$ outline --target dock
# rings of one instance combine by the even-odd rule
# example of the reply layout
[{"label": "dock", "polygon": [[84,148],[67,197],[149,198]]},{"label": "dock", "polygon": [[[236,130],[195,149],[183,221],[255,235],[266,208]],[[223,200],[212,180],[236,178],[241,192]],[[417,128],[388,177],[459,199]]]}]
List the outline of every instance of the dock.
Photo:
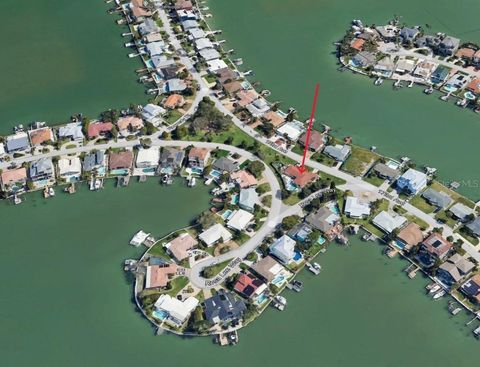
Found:
[{"label": "dock", "polygon": [[238,342],[238,334],[236,330],[231,332],[226,333],[218,334],[216,339],[217,343],[221,346],[236,345]]}]

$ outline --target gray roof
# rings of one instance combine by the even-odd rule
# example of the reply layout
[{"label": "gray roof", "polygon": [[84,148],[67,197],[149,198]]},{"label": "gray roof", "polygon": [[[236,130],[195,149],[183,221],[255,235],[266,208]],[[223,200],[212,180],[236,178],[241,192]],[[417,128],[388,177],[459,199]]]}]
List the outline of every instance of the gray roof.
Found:
[{"label": "gray roof", "polygon": [[176,78],[174,78],[167,81],[167,86],[166,91],[169,92],[173,92],[182,91],[186,89],[187,87],[185,83],[182,79]]},{"label": "gray roof", "polygon": [[220,58],[220,53],[216,50],[212,48],[206,48],[199,51],[199,55],[207,61],[209,61],[215,59]]},{"label": "gray roof", "polygon": [[104,152],[102,151],[97,151],[96,153],[92,153],[85,156],[83,163],[83,168],[85,172],[89,172],[93,170],[96,166],[102,165],[104,162]]},{"label": "gray roof", "polygon": [[334,145],[330,145],[326,147],[325,148],[323,152],[328,155],[337,160],[338,161],[343,161],[347,158],[351,151],[351,150],[350,146],[346,145],[338,145],[332,146]]},{"label": "gray roof", "polygon": [[377,163],[373,168],[374,172],[376,172],[379,176],[387,178],[391,180],[393,180],[399,176],[400,172],[397,170],[390,167],[383,163]]},{"label": "gray roof", "polygon": [[306,218],[306,222],[315,228],[318,229],[323,232],[326,232],[332,228],[333,226],[327,219],[333,215],[332,211],[329,209],[325,207],[321,207],[321,208],[317,210],[317,212],[309,214]]},{"label": "gray roof", "polygon": [[239,206],[248,209],[253,209],[255,205],[258,201],[258,194],[255,189],[256,188],[246,188],[248,189],[243,189],[240,191],[239,198]]},{"label": "gray roof", "polygon": [[177,148],[163,148],[161,153],[160,162],[161,162],[160,166],[164,168],[167,167],[179,167],[182,165],[185,155],[185,153],[183,149]]},{"label": "gray roof", "polygon": [[445,208],[449,206],[452,201],[451,197],[447,194],[443,192],[438,191],[431,188],[428,188],[422,195],[427,201],[439,208]]},{"label": "gray roof", "polygon": [[32,179],[42,175],[49,176],[53,175],[54,171],[53,163],[51,158],[43,158],[36,161],[35,161],[30,164],[29,171],[29,177],[32,178]]},{"label": "gray roof", "polygon": [[456,48],[460,45],[460,39],[454,37],[448,36],[447,36],[441,41],[440,45],[445,48],[451,49],[455,49]]},{"label": "gray roof", "polygon": [[238,164],[226,157],[219,157],[213,164],[213,168],[217,170],[222,172],[227,171],[225,172],[231,173],[237,170],[238,170]]},{"label": "gray roof", "polygon": [[186,30],[192,29],[194,28],[198,28],[199,26],[198,22],[194,20],[184,20],[186,21],[182,21],[181,24],[185,31]]},{"label": "gray roof", "polygon": [[460,220],[465,220],[467,216],[474,213],[473,209],[470,208],[461,203],[455,203],[449,210],[452,214]]},{"label": "gray roof", "polygon": [[151,34],[152,33],[156,33],[160,31],[159,27],[156,22],[152,19],[150,18],[146,18],[144,22],[138,27],[139,32],[143,35]]},{"label": "gray roof", "polygon": [[469,228],[475,235],[480,237],[480,217],[478,217],[470,223],[468,225],[467,223],[467,228]]},{"label": "gray roof", "polygon": [[362,51],[353,57],[353,60],[358,64],[359,64],[364,67],[372,65],[375,63],[376,59],[375,55],[373,53],[365,51]]},{"label": "gray roof", "polygon": [[206,319],[211,322],[228,322],[237,319],[237,320],[241,318],[246,308],[244,301],[237,297],[236,297],[234,293],[223,290],[225,289],[220,289],[215,295],[209,298],[204,301],[204,308]]},{"label": "gray roof", "polygon": [[401,36],[404,42],[410,42],[414,40],[416,36],[420,33],[418,29],[417,28],[413,28],[405,27],[400,31],[400,36]]},{"label": "gray roof", "polygon": [[28,136],[23,136],[16,138],[11,138],[6,141],[6,150],[9,152],[13,152],[15,151],[28,149],[30,146],[28,138]]}]

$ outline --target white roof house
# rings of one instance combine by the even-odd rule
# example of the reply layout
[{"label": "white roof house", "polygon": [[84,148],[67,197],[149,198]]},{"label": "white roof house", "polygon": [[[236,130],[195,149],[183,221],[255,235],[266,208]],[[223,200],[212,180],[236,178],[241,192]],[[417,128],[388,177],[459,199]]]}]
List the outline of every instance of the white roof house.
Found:
[{"label": "white roof house", "polygon": [[164,114],[165,114],[166,110],[160,106],[153,104],[148,104],[143,108],[142,113],[142,115],[143,119],[157,127],[161,123],[161,119],[159,117]]},{"label": "white roof house", "polygon": [[202,29],[198,28],[194,28],[192,29],[187,30],[194,39],[204,38],[206,34],[205,33]]},{"label": "white roof house", "polygon": [[245,188],[247,189],[242,189],[240,190],[239,199],[238,203],[241,208],[251,212],[253,212],[255,207],[255,204],[257,204],[259,200],[259,196],[255,189],[256,188]]},{"label": "white roof house", "polygon": [[207,61],[207,64],[209,72],[213,73],[217,72],[217,71],[228,67],[228,65],[223,60],[219,59],[215,59],[213,60]]},{"label": "white roof house", "polygon": [[221,240],[225,242],[229,241],[232,237],[232,235],[222,224],[218,223],[204,231],[199,235],[199,239],[203,242],[209,247]]},{"label": "white roof house", "polygon": [[64,158],[59,159],[58,163],[58,173],[60,178],[64,179],[68,182],[73,182],[80,178],[81,172],[82,167],[80,158],[76,157],[70,157]]},{"label": "white roof house", "polygon": [[166,45],[165,42],[161,41],[155,41],[157,42],[152,42],[148,43],[145,47],[150,56],[160,55],[164,53]]},{"label": "white roof house", "polygon": [[5,147],[3,143],[1,141],[0,143],[0,156],[1,158],[4,154],[5,156]]},{"label": "white roof house", "polygon": [[399,215],[393,216],[389,213],[385,211],[381,211],[373,220],[373,224],[388,234],[392,233],[396,229],[402,227],[408,220],[404,217]]},{"label": "white roof house", "polygon": [[84,135],[82,131],[82,124],[80,123],[71,123],[66,125],[59,128],[58,133],[60,139],[82,140],[84,139]]},{"label": "white roof house", "polygon": [[139,149],[138,152],[136,159],[136,167],[141,168],[148,168],[157,167],[159,163],[160,157],[160,151],[158,147],[149,147],[151,148],[143,149]]},{"label": "white roof house", "polygon": [[[193,297],[189,297],[183,301],[181,301],[167,294],[162,294],[155,303],[154,305],[157,311],[161,311],[167,315],[163,320],[175,327],[182,326],[187,320],[194,309],[198,306],[199,302],[197,298]],[[155,317],[155,313],[153,316]]]},{"label": "white roof house", "polygon": [[235,211],[230,217],[227,223],[227,226],[235,230],[240,231],[244,230],[254,217],[254,215],[242,209],[238,209],[240,210]]},{"label": "white roof house", "polygon": [[221,56],[219,52],[216,49],[212,48],[207,48],[200,50],[199,53],[200,56],[207,61],[214,60],[212,59],[217,59]]},{"label": "white roof house", "polygon": [[195,45],[198,51],[199,50],[210,48],[213,48],[214,45],[213,44],[208,38],[200,38],[196,40],[195,41]]},{"label": "white roof house", "polygon": [[417,193],[427,186],[428,178],[426,174],[415,170],[410,168],[403,175],[398,178],[397,183],[397,187],[402,190],[405,190],[413,194]]},{"label": "white roof house", "polygon": [[369,203],[361,201],[357,198],[348,196],[345,202],[345,207],[344,211],[347,216],[354,218],[362,218],[368,216],[371,212]]},{"label": "white roof house", "polygon": [[283,236],[276,240],[270,248],[270,253],[276,257],[285,264],[288,264],[294,258],[295,254],[295,247],[296,243],[293,239],[286,235]]},{"label": "white roof house", "polygon": [[262,98],[259,98],[254,101],[248,105],[246,107],[249,112],[255,117],[260,117],[270,109],[270,107],[266,101],[266,100]]},{"label": "white roof house", "polygon": [[290,140],[294,141],[298,140],[300,136],[301,136],[305,129],[303,124],[301,122],[297,121],[291,121],[284,124],[279,128],[277,130],[278,133],[284,136],[289,138]]}]

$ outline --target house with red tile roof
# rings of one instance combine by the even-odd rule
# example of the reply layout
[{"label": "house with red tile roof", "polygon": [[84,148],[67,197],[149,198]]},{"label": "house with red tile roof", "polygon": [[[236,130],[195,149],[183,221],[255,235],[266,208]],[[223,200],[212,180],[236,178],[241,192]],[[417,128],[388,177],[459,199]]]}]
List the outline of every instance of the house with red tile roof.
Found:
[{"label": "house with red tile roof", "polygon": [[188,257],[188,251],[197,245],[198,241],[188,233],[183,233],[171,241],[164,245],[165,249],[178,261],[182,261]]},{"label": "house with red tile roof", "polygon": [[363,39],[359,38],[354,38],[350,44],[350,47],[355,50],[360,51],[364,50],[363,49],[363,47],[366,41]]},{"label": "house with red tile roof", "polygon": [[114,126],[111,122],[107,122],[97,121],[98,122],[93,122],[89,124],[87,131],[87,135],[89,139],[95,138],[101,135],[106,135],[104,134],[110,133]]},{"label": "house with red tile roof", "polygon": [[185,103],[184,97],[178,94],[172,94],[166,98],[163,104],[165,108],[170,109],[174,109],[178,107],[182,107]]},{"label": "house with red tile roof", "polygon": [[152,14],[150,10],[144,6],[144,0],[131,0],[130,5],[130,9],[134,18],[137,20],[141,20],[145,18],[145,17],[149,17],[153,15]]},{"label": "house with red tile roof", "polygon": [[126,136],[137,133],[140,130],[144,127],[144,124],[142,119],[138,117],[134,116],[125,116],[127,117],[122,117],[117,121],[117,125],[119,132],[122,136]]},{"label": "house with red tile roof", "polygon": [[258,181],[257,180],[252,174],[245,170],[239,170],[241,171],[232,172],[230,176],[232,180],[236,182],[240,187],[240,188],[244,189],[257,185]]},{"label": "house with red tile roof", "polygon": [[0,176],[0,186],[2,190],[7,193],[11,193],[12,191],[17,192],[23,192],[25,188],[25,185],[27,181],[27,170],[23,167],[19,168],[5,171],[3,171]]},{"label": "house with red tile roof", "polygon": [[249,273],[241,273],[237,281],[234,286],[234,290],[244,297],[248,299],[252,298],[257,297],[263,293],[267,290],[267,285],[262,281],[260,279]]},{"label": "house with red tile roof", "polygon": [[52,129],[48,127],[44,127],[37,129],[33,130],[29,130],[28,132],[30,139],[30,141],[32,146],[39,146],[45,143],[52,142],[54,141],[54,135]]},{"label": "house with red tile roof", "polygon": [[[317,130],[312,130],[311,133],[309,142],[309,146],[308,148],[310,151],[317,152],[323,148],[325,144],[324,137],[322,133]],[[300,144],[305,147],[307,135],[306,131],[299,139]]]},{"label": "house with red tile roof", "polygon": [[272,111],[268,111],[261,117],[265,120],[269,122],[276,128],[280,127],[285,121],[285,118],[281,116],[278,112]]},{"label": "house with red tile roof", "polygon": [[200,148],[194,147],[189,151],[188,156],[188,166],[192,168],[196,167],[199,168],[203,169],[207,164],[210,157],[210,150],[209,150],[205,148]]},{"label": "house with red tile roof", "polygon": [[475,50],[471,48],[464,47],[459,49],[458,49],[455,55],[457,58],[461,58],[467,60],[471,60],[474,56],[476,51]]},{"label": "house with red tile roof", "polygon": [[318,179],[318,175],[306,170],[303,172],[300,171],[299,167],[293,165],[289,165],[284,169],[283,173],[287,176],[292,179],[293,183],[300,188],[304,188],[304,187]]},{"label": "house with red tile roof", "polygon": [[112,153],[109,156],[109,170],[126,169],[131,169],[132,167],[134,156],[132,151],[127,150],[127,151]]},{"label": "house with red tile roof", "polygon": [[475,78],[468,84],[467,88],[468,90],[477,95],[479,95],[480,93],[480,80],[479,78]]},{"label": "house with red tile roof", "polygon": [[177,0],[175,4],[175,10],[192,10],[193,8],[192,2],[188,0]]},{"label": "house with red tile roof", "polygon": [[145,280],[145,289],[158,288],[165,288],[168,284],[173,275],[176,275],[178,267],[176,264],[164,264],[160,265],[151,265],[147,267],[146,275]]},{"label": "house with red tile roof", "polygon": [[437,259],[442,260],[448,255],[453,248],[453,244],[447,240],[440,234],[436,232],[432,232],[422,243],[419,258],[422,263],[427,266],[432,266]]}]

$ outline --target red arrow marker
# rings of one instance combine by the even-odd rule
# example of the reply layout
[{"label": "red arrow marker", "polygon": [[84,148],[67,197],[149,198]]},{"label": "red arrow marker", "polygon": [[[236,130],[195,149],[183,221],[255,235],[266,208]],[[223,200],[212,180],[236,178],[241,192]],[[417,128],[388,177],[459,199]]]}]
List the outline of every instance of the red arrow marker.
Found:
[{"label": "red arrow marker", "polygon": [[319,93],[320,86],[317,82],[316,86],[313,103],[310,117],[309,122],[306,138],[304,151],[301,165],[300,165],[299,170],[302,174],[306,169],[305,166],[305,162],[308,150],[310,140],[314,117],[315,112]]}]

